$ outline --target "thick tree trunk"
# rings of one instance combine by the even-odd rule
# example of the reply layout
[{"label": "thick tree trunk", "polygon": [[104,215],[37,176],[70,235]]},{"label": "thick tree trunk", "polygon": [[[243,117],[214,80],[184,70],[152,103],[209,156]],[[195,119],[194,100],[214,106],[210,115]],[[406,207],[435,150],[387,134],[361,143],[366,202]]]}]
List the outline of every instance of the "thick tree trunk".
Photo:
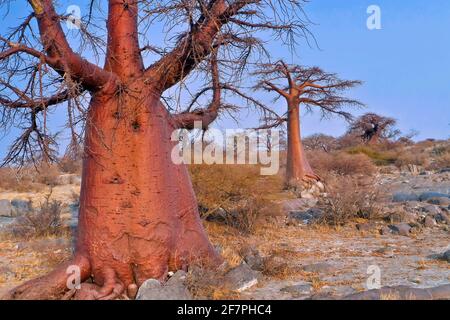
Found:
[{"label": "thick tree trunk", "polygon": [[[198,213],[197,203],[185,165],[175,165],[171,159],[171,151],[174,145],[170,138],[173,129],[170,116],[162,105],[157,95],[153,95],[142,82],[128,87],[128,91],[117,95],[94,96],[88,113],[85,144],[86,152],[84,161],[80,201],[80,211],[76,255],[73,263],[82,267],[82,282],[92,275],[94,284],[84,285],[77,297],[85,299],[114,298],[128,290],[133,291],[148,278],[165,279],[168,272],[186,268],[191,263],[216,263],[220,260],[204,232]],[[54,273],[26,284],[11,293],[11,298],[52,298],[66,291],[65,284],[67,277],[63,269]],[[58,287],[52,296],[46,296],[47,290],[39,292],[39,288],[50,287]]]},{"label": "thick tree trunk", "polygon": [[368,145],[378,145],[380,142],[380,134],[377,132],[375,133],[371,136],[367,142]]},{"label": "thick tree trunk", "polygon": [[313,171],[306,157],[301,138],[300,119],[300,104],[293,100],[288,102],[288,120],[287,124],[288,128],[288,145],[287,156],[286,179],[286,185],[290,187],[299,187],[304,183],[321,180]]},{"label": "thick tree trunk", "polygon": [[[48,42],[48,56],[64,59],[66,54],[73,60],[69,72],[86,83],[93,96],[86,121],[85,156],[83,165],[77,245],[74,258],[46,276],[28,282],[16,288],[2,299],[39,299],[60,298],[67,290],[68,266],[80,266],[81,282],[92,278],[92,283],[83,283],[80,290],[71,290],[79,299],[112,299],[126,293],[132,298],[143,281],[150,278],[165,279],[169,271],[184,269],[191,264],[220,263],[220,258],[210,243],[203,229],[198,212],[197,203],[186,167],[174,164],[171,158],[172,150],[176,143],[169,140],[176,124],[160,101],[160,94],[153,88],[164,88],[168,85],[161,82],[168,70],[160,69],[146,76],[139,48],[138,35],[138,1],[110,0],[108,12],[108,42],[104,70],[100,73],[105,79],[96,84],[97,74],[90,72],[93,66],[71,51],[59,25],[54,23],[55,14],[51,1],[37,1],[33,8],[37,11],[41,35],[48,39],[57,39]],[[177,55],[171,55],[166,62],[173,66],[178,60]]]}]

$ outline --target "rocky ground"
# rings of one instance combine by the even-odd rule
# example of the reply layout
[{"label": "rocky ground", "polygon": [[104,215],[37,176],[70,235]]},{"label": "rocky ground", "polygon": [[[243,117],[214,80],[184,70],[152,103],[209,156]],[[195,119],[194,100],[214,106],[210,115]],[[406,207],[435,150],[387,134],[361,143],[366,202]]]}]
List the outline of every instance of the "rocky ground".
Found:
[{"label": "rocky ground", "polygon": [[[406,298],[450,298],[450,172],[443,170],[437,173],[417,172],[393,172],[381,174],[377,179],[377,183],[388,195],[384,204],[388,219],[376,221],[358,221],[339,228],[332,228],[312,223],[322,214],[312,199],[293,199],[283,201],[285,219],[276,225],[261,226],[254,234],[246,236],[246,250],[231,254],[237,256],[233,264],[227,265],[220,282],[229,295],[213,295],[219,297],[250,299],[313,299],[368,298],[367,293],[361,297],[360,293],[372,289],[389,286],[395,289],[370,290],[371,298],[387,299]],[[29,240],[4,238],[0,242],[0,293],[24,281],[47,272],[56,265],[70,256],[72,248],[70,237]],[[137,294],[139,299],[164,298],[189,298],[202,296],[191,291],[193,286],[186,283],[191,275],[176,273],[164,287],[150,279]],[[27,201],[31,200],[33,206],[44,200],[47,189],[39,194],[24,194],[5,192],[0,194],[0,224],[4,231],[20,215],[27,211]],[[63,202],[65,223],[74,229],[76,220],[76,197],[79,187],[75,178],[74,183],[55,187],[52,192],[52,197]],[[206,227],[213,241],[224,256],[230,256],[229,247],[237,247],[243,239],[227,240],[236,242],[223,246],[224,239],[217,236],[220,227],[208,222]],[[416,290],[422,288],[438,288],[433,290]]]}]

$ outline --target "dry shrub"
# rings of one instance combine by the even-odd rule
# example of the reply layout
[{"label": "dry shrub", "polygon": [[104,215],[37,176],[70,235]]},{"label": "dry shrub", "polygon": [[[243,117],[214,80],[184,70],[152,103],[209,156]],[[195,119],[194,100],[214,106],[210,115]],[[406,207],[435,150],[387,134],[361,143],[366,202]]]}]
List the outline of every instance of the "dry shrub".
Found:
[{"label": "dry shrub", "polygon": [[197,299],[220,300],[239,299],[239,295],[237,292],[229,290],[223,287],[225,271],[221,270],[215,270],[199,266],[194,266],[189,268],[185,283],[192,296]]},{"label": "dry shrub", "polygon": [[321,176],[325,176],[330,173],[334,173],[340,175],[349,175],[358,174],[371,175],[375,173],[376,169],[369,157],[363,154],[355,154],[351,155],[344,152],[333,153],[319,152],[310,152],[308,155],[309,161],[316,172]]},{"label": "dry shrub", "polygon": [[352,155],[363,154],[367,156],[378,166],[390,165],[395,163],[398,157],[399,153],[390,143],[386,142],[387,143],[372,146],[366,145],[361,145],[348,149],[347,152]]},{"label": "dry shrub", "polygon": [[5,190],[23,192],[33,191],[37,189],[33,184],[33,176],[27,171],[18,171],[14,169],[10,168],[0,168],[0,188]]},{"label": "dry shrub", "polygon": [[269,198],[271,194],[278,193],[282,190],[282,179],[277,176],[260,176],[259,166],[241,165],[191,165],[190,169],[193,185],[199,204],[200,211],[203,218],[216,214],[219,210],[224,212],[224,223],[233,227],[245,233],[252,232],[258,222],[265,218],[269,218],[278,213],[279,209]]},{"label": "dry shrub", "polygon": [[450,153],[444,155],[442,155],[434,159],[433,163],[429,166],[430,169],[439,170],[439,169],[450,168]]},{"label": "dry shrub", "polygon": [[81,174],[82,166],[82,160],[78,158],[74,159],[70,157],[63,157],[59,162],[58,164],[61,171],[65,173],[74,174]]},{"label": "dry shrub", "polygon": [[441,144],[434,147],[431,152],[433,159],[430,163],[427,169],[435,170],[439,170],[445,168],[450,168],[450,143],[446,142],[448,143]]},{"label": "dry shrub", "polygon": [[325,214],[321,222],[335,226],[340,226],[358,218],[367,219],[377,219],[381,217],[382,211],[382,200],[383,194],[380,189],[376,187],[373,179],[369,178],[364,178],[353,176],[339,176],[335,175],[328,178],[327,185],[327,197],[321,200],[320,207],[324,210]]},{"label": "dry shrub", "polygon": [[399,167],[410,165],[424,166],[428,166],[429,162],[429,156],[423,153],[417,152],[403,152],[397,159],[395,163],[396,166]]},{"label": "dry shrub", "polygon": [[58,184],[58,178],[61,174],[57,166],[56,165],[48,164],[43,164],[38,168],[37,169],[35,173],[34,172],[35,177],[34,181],[37,183],[43,184],[45,185],[54,186]]},{"label": "dry shrub", "polygon": [[7,233],[13,238],[27,239],[54,236],[60,236],[65,233],[65,228],[63,226],[61,218],[62,204],[57,201],[49,201],[50,196],[47,196],[46,200],[37,208],[30,213],[29,213],[17,218],[17,221],[7,227]]}]

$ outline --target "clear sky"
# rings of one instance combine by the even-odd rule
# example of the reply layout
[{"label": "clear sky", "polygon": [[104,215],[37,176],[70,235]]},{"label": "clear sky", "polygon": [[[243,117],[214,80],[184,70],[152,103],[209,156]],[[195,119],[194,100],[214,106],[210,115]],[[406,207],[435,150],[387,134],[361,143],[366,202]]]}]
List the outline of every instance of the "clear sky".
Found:
[{"label": "clear sky", "polygon": [[[290,61],[313,65],[318,65],[329,71],[336,72],[346,78],[364,80],[364,85],[355,91],[356,96],[366,103],[369,110],[394,117],[398,120],[400,129],[405,132],[416,128],[420,133],[417,138],[450,138],[450,0],[410,0],[406,1],[380,0],[347,0],[343,1],[329,0],[313,0],[307,5],[306,10],[311,20],[318,25],[311,28],[321,49],[304,47],[300,48],[299,57]],[[305,133],[320,131],[330,133],[342,133],[343,125],[340,121],[319,121],[315,116],[304,118],[303,127]],[[382,30],[369,30],[366,26],[368,5],[377,4],[381,10]]]},{"label": "clear sky", "polygon": [[[364,85],[351,92],[351,96],[359,99],[367,105],[367,109],[358,113],[369,111],[397,118],[400,129],[406,133],[413,129],[419,131],[417,139],[450,138],[450,0],[411,0],[407,1],[391,0],[311,0],[304,8],[313,24],[310,28],[316,39],[319,47],[301,42],[295,55],[275,43],[269,43],[269,48],[275,58],[282,58],[291,63],[310,65],[317,65],[330,72],[336,72],[343,78],[364,80]],[[317,114],[303,116],[302,126],[304,135],[321,132],[338,136],[346,131],[346,123],[340,120],[320,120]],[[5,29],[8,25],[17,24],[17,17],[26,16],[28,9],[24,11],[25,0],[13,2],[10,15],[0,26],[0,34],[4,33]],[[382,30],[369,30],[366,25],[369,15],[366,11],[369,5],[378,5],[381,10]],[[13,134],[7,134],[0,142],[0,157],[4,154]],[[54,127],[62,125],[64,113],[58,112],[53,120]],[[233,126],[229,120],[221,120],[217,126],[224,128]],[[63,3],[85,6],[85,1],[70,0]],[[283,110],[284,102],[280,99],[276,108]],[[5,132],[0,132],[0,136],[4,136]],[[242,119],[246,118],[247,114],[243,114]],[[244,119],[243,127],[247,126]]]}]

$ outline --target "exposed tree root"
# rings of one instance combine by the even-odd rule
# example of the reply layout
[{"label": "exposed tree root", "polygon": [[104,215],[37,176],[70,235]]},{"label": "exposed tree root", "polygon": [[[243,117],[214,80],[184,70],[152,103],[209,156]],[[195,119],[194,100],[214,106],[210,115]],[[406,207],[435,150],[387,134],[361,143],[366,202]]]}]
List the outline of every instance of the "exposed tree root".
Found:
[{"label": "exposed tree root", "polygon": [[83,256],[75,256],[72,260],[59,266],[58,268],[46,275],[27,282],[15,288],[0,298],[2,300],[46,300],[61,299],[68,290],[67,283],[68,275],[67,271],[70,266],[75,265],[80,267],[80,280],[85,281],[90,275],[90,264],[88,259]]}]

